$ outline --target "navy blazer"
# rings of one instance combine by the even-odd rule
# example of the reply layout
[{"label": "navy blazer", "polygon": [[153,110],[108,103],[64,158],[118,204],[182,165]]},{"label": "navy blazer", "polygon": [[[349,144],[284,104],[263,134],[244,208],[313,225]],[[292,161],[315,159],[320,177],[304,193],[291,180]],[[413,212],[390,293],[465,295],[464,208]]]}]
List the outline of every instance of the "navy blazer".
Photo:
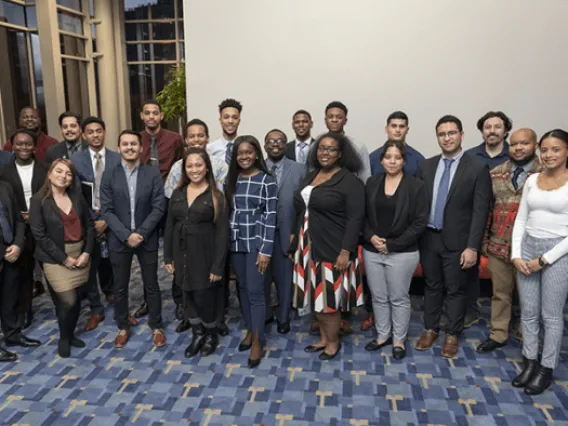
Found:
[{"label": "navy blazer", "polygon": [[[48,164],[50,164],[57,159],[63,158],[64,159],[69,159],[69,154],[66,141],[63,141],[58,144],[51,146],[47,149],[44,161]],[[88,150],[88,143],[82,139],[81,143],[82,151]]]},{"label": "navy blazer", "polygon": [[277,227],[280,241],[275,241],[275,244],[280,244],[283,253],[287,253],[290,243],[290,237],[293,233],[293,224],[295,216],[294,203],[294,193],[300,186],[306,171],[305,165],[296,162],[284,157],[282,160],[282,174],[278,186],[277,219]]},{"label": "navy blazer", "polygon": [[137,180],[135,203],[135,230],[131,231],[131,215],[129,190],[123,165],[120,161],[119,164],[105,171],[102,179],[100,196],[102,213],[102,217],[108,224],[107,238],[110,251],[115,252],[130,250],[126,243],[131,233],[136,232],[143,236],[144,240],[140,247],[147,251],[154,251],[158,249],[158,226],[165,212],[165,199],[162,179],[159,169],[153,165],[139,164]]}]

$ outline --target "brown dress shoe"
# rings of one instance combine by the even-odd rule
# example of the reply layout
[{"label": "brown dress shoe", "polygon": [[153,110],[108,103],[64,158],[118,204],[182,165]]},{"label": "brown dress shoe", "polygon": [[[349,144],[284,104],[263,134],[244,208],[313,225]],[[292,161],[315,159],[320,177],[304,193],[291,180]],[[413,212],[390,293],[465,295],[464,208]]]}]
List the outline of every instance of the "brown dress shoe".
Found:
[{"label": "brown dress shoe", "polygon": [[436,331],[432,330],[425,330],[414,348],[419,351],[424,351],[430,349],[434,343],[439,339],[439,335]]},{"label": "brown dress shoe", "polygon": [[138,325],[138,321],[131,315],[128,316],[128,321],[131,327],[132,326],[136,326]]},{"label": "brown dress shoe", "polygon": [[442,349],[441,356],[445,358],[454,358],[457,356],[458,346],[459,348],[458,340],[457,336],[450,335],[446,335],[444,343]]},{"label": "brown dress shoe", "polygon": [[158,347],[164,346],[166,343],[166,337],[164,331],[161,329],[154,329],[152,332],[152,344]]},{"label": "brown dress shoe", "polygon": [[128,340],[130,335],[130,331],[128,330],[119,330],[114,342],[116,348],[123,348],[126,344]]},{"label": "brown dress shoe", "polygon": [[95,330],[102,321],[104,321],[105,317],[104,315],[96,314],[92,314],[86,324],[84,330],[86,331],[90,331]]}]

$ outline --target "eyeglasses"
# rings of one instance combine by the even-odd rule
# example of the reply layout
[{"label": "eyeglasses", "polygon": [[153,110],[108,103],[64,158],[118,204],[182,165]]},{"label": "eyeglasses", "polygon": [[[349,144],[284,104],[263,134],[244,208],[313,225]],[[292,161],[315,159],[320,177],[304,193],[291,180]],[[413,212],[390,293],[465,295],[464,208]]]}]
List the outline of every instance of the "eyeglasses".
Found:
[{"label": "eyeglasses", "polygon": [[437,137],[441,139],[446,138],[444,137],[448,136],[452,138],[460,133],[459,131],[455,131],[456,130],[452,131],[444,132],[437,133]]},{"label": "eyeglasses", "polygon": [[321,153],[326,152],[332,154],[338,152],[339,150],[338,148],[331,146],[327,146],[319,145],[317,151]]},{"label": "eyeglasses", "polygon": [[267,146],[268,145],[280,145],[285,143],[285,140],[283,139],[270,139],[266,141]]}]

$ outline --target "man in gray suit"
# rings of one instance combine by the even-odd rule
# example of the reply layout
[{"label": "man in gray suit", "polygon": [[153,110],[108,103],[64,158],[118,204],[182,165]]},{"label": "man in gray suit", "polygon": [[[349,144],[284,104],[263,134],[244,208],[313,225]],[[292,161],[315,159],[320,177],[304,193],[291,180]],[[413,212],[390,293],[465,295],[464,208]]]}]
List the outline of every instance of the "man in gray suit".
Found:
[{"label": "man in gray suit", "polygon": [[276,283],[279,305],[277,313],[277,330],[281,335],[290,332],[290,310],[292,303],[292,283],[293,263],[288,257],[288,251],[293,220],[295,214],[293,202],[295,192],[299,187],[305,172],[305,166],[285,157],[287,139],[285,134],[277,129],[269,131],[265,138],[265,150],[267,154],[267,166],[277,180],[278,188],[277,221],[276,230],[270,269],[266,275],[267,301],[268,305],[272,281]]}]

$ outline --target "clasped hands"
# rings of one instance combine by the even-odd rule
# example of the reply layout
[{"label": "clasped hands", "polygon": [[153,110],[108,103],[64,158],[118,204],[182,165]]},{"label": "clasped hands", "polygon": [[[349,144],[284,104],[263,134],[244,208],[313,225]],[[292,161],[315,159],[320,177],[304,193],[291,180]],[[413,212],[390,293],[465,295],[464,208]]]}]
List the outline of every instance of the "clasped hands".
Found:
[{"label": "clasped hands", "polygon": [[376,235],[373,235],[370,241],[374,248],[380,253],[384,255],[388,255],[388,250],[386,244],[386,239],[380,237]]},{"label": "clasped hands", "polygon": [[[525,261],[520,258],[513,258],[512,262],[518,272],[522,273],[526,276],[530,276],[532,273],[537,272],[544,268],[539,264],[539,258],[536,258],[529,261]],[[545,265],[549,263],[543,258],[542,259]]]},{"label": "clasped hands", "polygon": [[65,258],[64,266],[71,270],[84,267],[88,264],[90,256],[88,253],[84,252],[78,258],[74,258],[68,255],[66,259]]},{"label": "clasped hands", "polygon": [[131,233],[127,240],[127,243],[128,247],[132,248],[136,248],[137,247],[144,241],[144,237],[141,234],[134,232],[132,233]]}]

